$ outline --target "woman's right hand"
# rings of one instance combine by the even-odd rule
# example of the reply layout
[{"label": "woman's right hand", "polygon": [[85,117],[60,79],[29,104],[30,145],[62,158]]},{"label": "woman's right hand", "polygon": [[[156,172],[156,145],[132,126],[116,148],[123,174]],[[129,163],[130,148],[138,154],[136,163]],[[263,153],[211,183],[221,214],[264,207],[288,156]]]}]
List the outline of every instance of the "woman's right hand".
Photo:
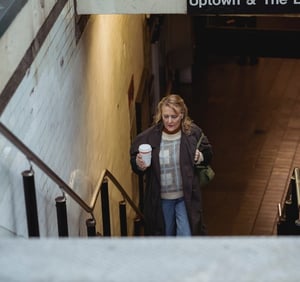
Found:
[{"label": "woman's right hand", "polygon": [[142,158],[142,156],[139,152],[136,157],[136,163],[139,169],[143,171],[147,169],[145,168],[147,168],[145,163]]}]

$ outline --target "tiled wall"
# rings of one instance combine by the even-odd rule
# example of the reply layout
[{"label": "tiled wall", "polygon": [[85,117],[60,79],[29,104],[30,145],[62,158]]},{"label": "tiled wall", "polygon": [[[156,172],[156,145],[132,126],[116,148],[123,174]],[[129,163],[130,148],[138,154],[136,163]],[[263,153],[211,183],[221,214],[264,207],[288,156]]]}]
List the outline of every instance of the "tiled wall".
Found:
[{"label": "tiled wall", "polygon": [[[138,88],[144,66],[143,15],[130,16],[112,15],[103,16],[97,15],[91,17],[80,41],[76,44],[74,28],[74,12],[73,1],[69,1],[62,11],[36,57],[3,113],[0,120],[5,125],[85,200],[89,201],[99,177],[104,169],[109,169],[132,197],[137,198],[132,189],[132,180],[128,154],[130,143],[130,123],[128,99],[128,89],[133,76],[135,96]],[[13,234],[27,238],[27,228],[21,172],[30,167],[26,157],[0,134],[0,228],[2,236]],[[37,194],[41,237],[57,236],[56,212],[54,198],[62,194],[58,186],[33,164]],[[70,237],[85,235],[85,221],[88,217],[69,196],[67,202]],[[117,203],[122,197],[109,181],[110,194],[112,199],[111,208],[113,234],[119,234],[118,209]],[[9,79],[13,69],[5,69],[1,63],[1,70]],[[97,220],[97,230],[101,233],[101,221]],[[14,59],[15,48],[12,47],[10,56]],[[128,210],[129,215],[134,218],[133,212]],[[130,232],[133,225],[129,220]],[[94,215],[99,216],[98,208]]]}]

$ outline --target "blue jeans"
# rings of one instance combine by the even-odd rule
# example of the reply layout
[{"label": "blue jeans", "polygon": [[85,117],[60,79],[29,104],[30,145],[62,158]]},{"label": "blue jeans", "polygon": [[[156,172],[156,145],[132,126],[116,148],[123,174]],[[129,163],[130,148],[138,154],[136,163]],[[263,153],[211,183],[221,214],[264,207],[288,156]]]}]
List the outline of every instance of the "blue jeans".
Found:
[{"label": "blue jeans", "polygon": [[172,200],[164,199],[161,200],[163,213],[165,222],[166,232],[166,236],[191,236],[191,231],[187,214],[184,198],[181,198]]}]

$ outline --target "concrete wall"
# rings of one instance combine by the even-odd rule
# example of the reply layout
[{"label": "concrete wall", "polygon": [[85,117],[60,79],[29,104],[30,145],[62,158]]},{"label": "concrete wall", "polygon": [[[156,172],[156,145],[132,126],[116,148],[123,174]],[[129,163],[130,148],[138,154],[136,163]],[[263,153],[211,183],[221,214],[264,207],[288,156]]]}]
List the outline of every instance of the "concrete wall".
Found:
[{"label": "concrete wall", "polygon": [[[75,34],[75,14],[73,2],[68,0],[30,67],[6,107],[0,120],[5,125],[84,199],[89,201],[101,172],[107,168],[112,172],[129,194],[136,200],[138,195],[132,185],[132,173],[129,165],[130,127],[129,108],[134,106],[134,99],[129,104],[128,97],[128,89],[132,82],[134,98],[137,93],[144,68],[144,15],[92,15],[80,40],[76,45]],[[15,236],[27,237],[27,228],[21,172],[29,168],[28,160],[10,143],[0,134],[0,231],[0,236]],[[39,28],[49,13],[55,1],[38,1],[42,6],[35,7],[37,1],[31,0],[26,5],[0,40],[0,54],[2,62],[0,66],[0,91],[2,91],[36,34]],[[57,236],[56,212],[54,198],[62,194],[60,190],[41,170],[34,166],[41,237]],[[88,217],[71,198],[67,198],[70,237],[85,235],[85,221]],[[113,200],[111,206],[113,234],[119,235],[118,208],[117,204],[121,196],[109,181],[110,194]],[[101,218],[97,218],[97,230],[102,233]],[[134,212],[128,208],[129,215],[133,220]],[[128,221],[130,234],[132,228],[132,221]],[[96,210],[95,215],[101,214]]]},{"label": "concrete wall", "polygon": [[109,0],[111,1],[103,0],[76,0],[77,5],[79,14],[95,14],[99,13],[106,14],[141,14],[139,13],[148,14],[186,14],[187,10],[187,5],[186,1],[182,0],[170,0],[166,1],[156,0],[147,1],[127,0]]}]

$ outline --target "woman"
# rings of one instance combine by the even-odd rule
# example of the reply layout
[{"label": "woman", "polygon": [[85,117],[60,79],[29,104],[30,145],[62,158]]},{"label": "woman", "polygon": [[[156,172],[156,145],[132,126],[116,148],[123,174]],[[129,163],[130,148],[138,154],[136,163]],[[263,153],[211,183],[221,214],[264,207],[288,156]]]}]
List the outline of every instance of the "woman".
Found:
[{"label": "woman", "polygon": [[[140,174],[146,173],[146,184],[144,205],[145,235],[172,236],[183,236],[200,235],[205,233],[202,218],[202,214],[201,193],[198,179],[195,173],[195,164],[201,163],[206,164],[210,163],[212,156],[212,150],[207,138],[205,137],[201,143],[201,153],[196,147],[202,131],[189,117],[187,108],[182,98],[174,93],[165,97],[159,102],[154,120],[154,125],[147,129],[136,137],[132,144],[130,151],[132,168],[135,173]],[[150,144],[152,148],[152,157],[150,166],[147,168],[137,147],[142,144]]]}]

